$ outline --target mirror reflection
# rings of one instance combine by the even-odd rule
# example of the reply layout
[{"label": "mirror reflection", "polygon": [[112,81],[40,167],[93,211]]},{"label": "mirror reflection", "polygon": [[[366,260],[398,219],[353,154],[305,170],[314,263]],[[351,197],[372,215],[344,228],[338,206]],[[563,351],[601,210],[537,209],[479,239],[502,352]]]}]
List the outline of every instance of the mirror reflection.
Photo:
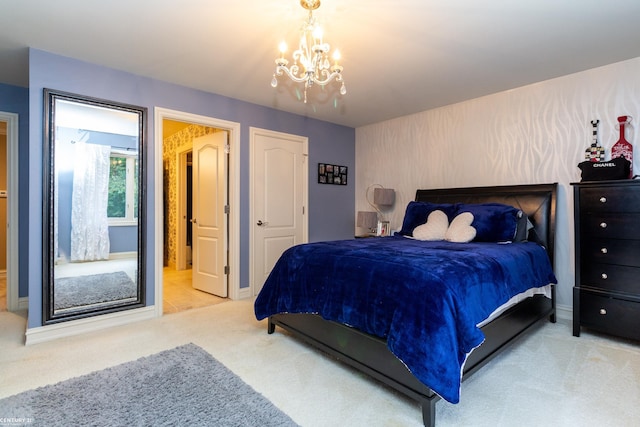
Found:
[{"label": "mirror reflection", "polygon": [[45,322],[70,319],[135,307],[143,305],[141,238],[141,212],[143,192],[140,185],[145,109],[48,90],[48,135],[50,158],[48,171],[50,185],[48,197],[49,219],[45,259]]}]

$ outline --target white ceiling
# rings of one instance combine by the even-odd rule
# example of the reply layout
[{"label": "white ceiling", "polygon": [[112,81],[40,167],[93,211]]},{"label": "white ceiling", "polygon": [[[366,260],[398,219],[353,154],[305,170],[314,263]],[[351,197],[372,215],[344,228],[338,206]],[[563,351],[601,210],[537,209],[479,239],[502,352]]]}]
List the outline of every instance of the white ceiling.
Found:
[{"label": "white ceiling", "polygon": [[325,41],[340,49],[348,93],[340,98],[336,90],[321,92],[315,86],[307,105],[296,99],[296,85],[281,83],[276,90],[270,86],[278,44],[283,39],[293,46],[306,13],[297,0],[165,0],[143,1],[121,0],[13,0],[0,2],[0,82],[27,87],[28,83],[28,46],[54,53],[335,123],[356,127],[453,103],[640,56],[640,0],[324,0],[315,15],[325,30]]}]

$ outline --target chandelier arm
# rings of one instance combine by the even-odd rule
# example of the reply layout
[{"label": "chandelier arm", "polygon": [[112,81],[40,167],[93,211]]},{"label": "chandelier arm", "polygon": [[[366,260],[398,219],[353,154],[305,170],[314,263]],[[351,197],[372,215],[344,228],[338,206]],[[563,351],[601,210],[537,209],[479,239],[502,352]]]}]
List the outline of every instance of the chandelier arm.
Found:
[{"label": "chandelier arm", "polygon": [[309,11],[308,19],[303,23],[301,36],[298,48],[292,52],[294,63],[290,67],[284,56],[287,44],[281,43],[280,50],[282,54],[276,61],[276,69],[271,83],[272,87],[277,87],[277,76],[287,75],[291,80],[297,83],[304,83],[305,104],[307,89],[315,85],[324,86],[333,81],[341,82],[340,95],[346,94],[342,73],[343,69],[338,63],[340,57],[338,51],[335,51],[333,56],[335,61],[334,65],[330,65],[329,58],[330,45],[323,41],[322,32],[311,12],[320,6],[320,0],[300,0],[301,7]]},{"label": "chandelier arm", "polygon": [[276,75],[281,77],[284,73],[285,74],[295,82],[297,83],[301,83],[307,81],[308,79],[306,76],[302,77],[298,77],[292,73],[289,69],[283,66],[277,66],[276,69]]},{"label": "chandelier arm", "polygon": [[[294,81],[298,83],[308,82],[312,82],[312,84],[317,84],[321,86],[325,86],[326,85],[335,79],[335,80],[339,82],[343,81],[343,75],[339,72],[335,71],[330,74],[324,79],[319,79],[316,77],[310,77],[305,73],[301,78],[292,73],[287,67],[283,66],[277,66],[275,73],[277,76],[281,76],[285,74]],[[325,75],[329,72],[324,69],[323,74]]]}]

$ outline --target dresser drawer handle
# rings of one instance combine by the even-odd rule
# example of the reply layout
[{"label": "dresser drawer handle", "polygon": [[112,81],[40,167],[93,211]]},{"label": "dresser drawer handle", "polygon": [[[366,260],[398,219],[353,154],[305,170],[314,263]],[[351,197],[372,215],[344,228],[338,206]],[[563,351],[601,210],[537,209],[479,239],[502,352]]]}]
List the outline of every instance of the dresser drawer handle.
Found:
[{"label": "dresser drawer handle", "polygon": [[607,201],[606,197],[602,197],[598,200],[602,203],[606,203]]},{"label": "dresser drawer handle", "polygon": [[600,227],[604,229],[605,228],[607,228],[607,224],[606,222],[602,222],[601,224],[600,222]]},{"label": "dresser drawer handle", "polygon": [[602,308],[599,310],[599,314],[602,315],[606,315],[607,313],[606,309]]},{"label": "dresser drawer handle", "polygon": [[601,276],[602,279],[604,280],[608,279],[608,275],[606,273],[602,273]]},{"label": "dresser drawer handle", "polygon": [[608,253],[608,249],[606,247],[602,247],[604,248],[601,248],[601,252],[602,254],[606,254]]}]

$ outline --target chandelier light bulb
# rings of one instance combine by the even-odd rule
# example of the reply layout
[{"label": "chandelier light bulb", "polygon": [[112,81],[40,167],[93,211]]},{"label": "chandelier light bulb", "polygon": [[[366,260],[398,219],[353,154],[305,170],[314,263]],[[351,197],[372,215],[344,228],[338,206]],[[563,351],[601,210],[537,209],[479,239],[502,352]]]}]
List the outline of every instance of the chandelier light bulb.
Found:
[{"label": "chandelier light bulb", "polygon": [[304,102],[307,102],[307,89],[315,85],[324,86],[333,81],[342,83],[339,91],[341,95],[347,94],[342,77],[343,67],[338,64],[341,57],[339,51],[335,50],[332,56],[335,65],[330,65],[329,55],[331,46],[323,41],[323,31],[313,16],[313,11],[320,6],[320,0],[301,0],[300,2],[303,8],[309,11],[308,19],[302,24],[301,35],[298,47],[293,50],[292,55],[293,63],[288,67],[289,61],[284,57],[288,47],[284,41],[279,44],[280,57],[275,60],[276,68],[270,85],[275,88],[278,84],[278,77],[286,74],[294,82],[304,84]]},{"label": "chandelier light bulb", "polygon": [[287,45],[285,41],[281,41],[279,45],[279,50],[281,54],[282,58],[283,57],[287,50]]},{"label": "chandelier light bulb", "polygon": [[323,35],[323,31],[321,27],[320,26],[316,26],[313,31],[313,37],[316,42],[316,43],[320,44],[322,43]]}]

